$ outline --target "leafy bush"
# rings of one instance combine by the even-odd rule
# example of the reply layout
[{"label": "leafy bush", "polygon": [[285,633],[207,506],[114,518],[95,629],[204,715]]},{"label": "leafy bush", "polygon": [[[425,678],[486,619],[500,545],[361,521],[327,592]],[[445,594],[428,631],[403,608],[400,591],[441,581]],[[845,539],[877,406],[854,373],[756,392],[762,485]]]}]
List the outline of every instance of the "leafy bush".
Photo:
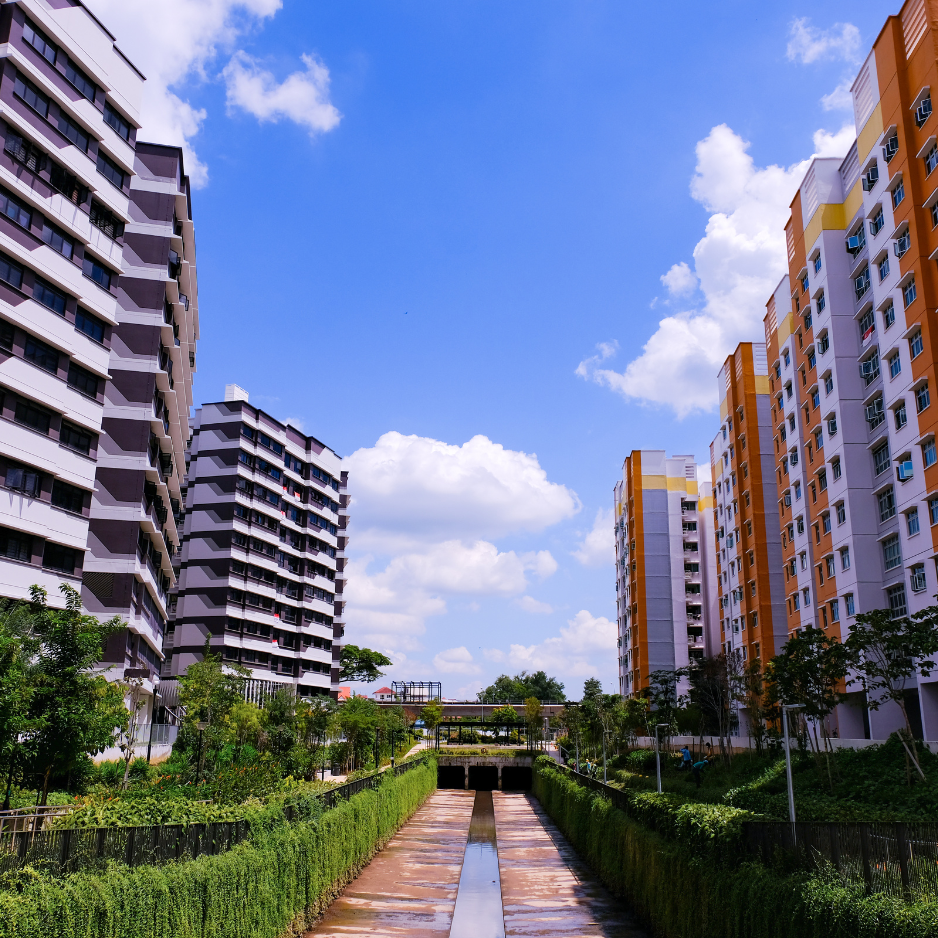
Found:
[{"label": "leafy bush", "polygon": [[[607,886],[630,904],[638,916],[650,924],[655,934],[675,938],[924,938],[938,934],[938,904],[907,903],[881,896],[869,896],[818,877],[778,875],[756,863],[744,863],[735,868],[713,864],[711,854],[696,857],[678,833],[681,824],[712,828],[717,842],[724,836],[715,828],[735,823],[719,815],[693,814],[684,821],[675,819],[671,832],[678,835],[678,841],[669,840],[623,813],[598,794],[581,786],[551,766],[550,760],[538,759],[535,766],[534,793],[543,807]],[[653,799],[645,802],[657,824],[668,814]],[[693,837],[706,836],[704,831],[695,831]]]},{"label": "leafy bush", "polygon": [[58,878],[30,873],[19,877],[13,887],[0,893],[0,938],[45,938],[52,931],[60,938],[246,938],[274,938],[307,930],[341,888],[348,883],[436,787],[436,764],[432,761],[395,779],[389,774],[378,790],[363,792],[309,822],[278,824],[257,830],[249,840],[224,853],[160,867],[128,868],[115,863],[105,874],[80,873]]}]

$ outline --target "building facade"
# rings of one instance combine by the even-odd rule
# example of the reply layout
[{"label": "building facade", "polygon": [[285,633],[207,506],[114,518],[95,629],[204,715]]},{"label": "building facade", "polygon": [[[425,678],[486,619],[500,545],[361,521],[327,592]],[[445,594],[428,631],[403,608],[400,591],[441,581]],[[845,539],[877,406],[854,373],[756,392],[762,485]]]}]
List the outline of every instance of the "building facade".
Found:
[{"label": "building facade", "polygon": [[177,576],[172,563],[178,554],[182,531],[182,490],[199,325],[194,236],[189,185],[180,148],[138,143],[136,150],[124,242],[122,272],[117,285],[117,325],[113,331],[110,354],[110,381],[106,391],[83,583],[84,608],[101,619],[119,615],[128,627],[110,638],[103,658],[111,678],[137,677],[145,694],[151,696],[160,673],[169,597]]},{"label": "building facade", "polygon": [[760,343],[741,343],[725,362],[719,376],[721,427],[710,447],[714,502],[715,558],[719,608],[720,644],[727,652],[739,651],[744,661],[767,660],[777,653],[788,637],[779,520],[769,382],[765,346]]},{"label": "building facade", "polygon": [[[781,520],[789,633],[810,623],[845,638],[856,613],[884,607],[901,616],[931,604],[938,589],[935,560],[938,541],[938,459],[935,440],[938,411],[933,404],[938,333],[931,320],[938,303],[938,145],[930,91],[938,82],[938,25],[933,8],[922,0],[907,0],[898,16],[889,17],[851,88],[858,138],[844,161],[814,160],[796,194],[786,231],[789,272],[768,303],[765,323],[777,454],[776,476],[786,511]],[[897,706],[868,712],[862,694],[855,690],[851,704],[837,708],[839,735],[881,738],[902,721]],[[934,676],[907,688],[907,702],[915,731],[938,739],[938,686]]]},{"label": "building facade", "polygon": [[0,597],[24,599],[33,583],[46,589],[51,605],[63,605],[60,582],[79,588],[88,560],[86,550],[96,466],[103,444],[102,428],[112,350],[119,320],[118,282],[121,271],[143,77],[116,48],[113,37],[82,5],[24,0],[0,5],[0,132],[4,136],[0,162],[0,493]]},{"label": "building facade", "polygon": [[622,478],[614,488],[614,511],[617,577],[616,581],[620,694],[637,696],[647,689],[649,675],[656,670],[671,670],[689,665],[690,660],[719,651],[716,572],[713,553],[713,500],[709,484],[698,482],[697,466],[691,456],[667,457],[663,450],[635,450],[625,459]]},{"label": "building facade", "polygon": [[344,625],[344,589],[348,515],[347,476],[340,457],[319,441],[251,406],[242,390],[230,385],[224,402],[203,405],[196,412],[188,462],[185,517],[179,581],[169,628],[163,676],[176,677],[203,655],[206,644],[225,661],[249,667],[255,680],[293,687],[302,696],[338,694],[339,662]]}]

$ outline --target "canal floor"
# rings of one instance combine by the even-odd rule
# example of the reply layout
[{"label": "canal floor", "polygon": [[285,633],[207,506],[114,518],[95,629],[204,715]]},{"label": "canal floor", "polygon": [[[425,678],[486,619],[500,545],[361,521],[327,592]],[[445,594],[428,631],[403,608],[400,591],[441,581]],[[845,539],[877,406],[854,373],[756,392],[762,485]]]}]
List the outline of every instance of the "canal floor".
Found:
[{"label": "canal floor", "polygon": [[307,938],[383,938],[389,936],[447,938],[470,934],[475,938],[560,938],[647,938],[647,933],[636,926],[626,907],[613,898],[592,875],[532,797],[521,793],[479,792],[479,803],[473,791],[441,790],[436,792],[362,872],[339,896]]}]

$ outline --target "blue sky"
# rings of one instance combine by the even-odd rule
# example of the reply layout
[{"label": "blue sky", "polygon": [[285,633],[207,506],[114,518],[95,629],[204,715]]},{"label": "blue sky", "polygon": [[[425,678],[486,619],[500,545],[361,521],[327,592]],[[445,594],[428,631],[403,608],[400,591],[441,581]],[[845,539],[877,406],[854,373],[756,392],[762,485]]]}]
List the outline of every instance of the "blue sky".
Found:
[{"label": "blue sky", "polygon": [[300,424],[351,461],[354,512],[347,640],[387,650],[396,662],[387,679],[441,679],[447,697],[471,693],[501,672],[544,667],[576,694],[591,674],[616,689],[615,594],[608,509],[625,454],[634,447],[709,456],[718,363],[740,340],[760,338],[764,301],[783,270],[782,223],[807,157],[845,153],[854,131],[843,93],[893,6],[878,4],[639,4],[616,2],[301,3],[294,0],[88,0],[148,77],[144,137],[185,144],[193,177],[201,324],[196,401],[218,400],[227,381],[247,387],[255,404]]}]

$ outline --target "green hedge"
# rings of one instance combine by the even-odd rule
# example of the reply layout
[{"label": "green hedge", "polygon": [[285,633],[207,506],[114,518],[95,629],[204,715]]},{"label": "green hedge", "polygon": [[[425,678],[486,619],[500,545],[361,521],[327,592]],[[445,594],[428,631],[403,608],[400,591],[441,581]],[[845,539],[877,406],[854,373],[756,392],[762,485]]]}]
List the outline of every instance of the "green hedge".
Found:
[{"label": "green hedge", "polygon": [[654,934],[666,938],[922,938],[938,936],[938,904],[911,904],[881,896],[864,896],[862,892],[806,876],[781,876],[754,862],[729,868],[696,853],[689,843],[668,839],[633,820],[600,795],[577,784],[542,758],[535,765],[534,794],[581,856],[613,892],[628,902],[640,918],[650,925]]},{"label": "green hedge", "polygon": [[271,938],[305,931],[331,901],[436,788],[436,763],[432,761],[386,782],[375,791],[362,792],[309,823],[282,824],[255,834],[252,839],[223,854],[160,867],[129,868],[116,864],[104,873],[80,873],[60,878],[18,873],[19,893],[12,883],[0,895],[0,938],[176,938]]}]

